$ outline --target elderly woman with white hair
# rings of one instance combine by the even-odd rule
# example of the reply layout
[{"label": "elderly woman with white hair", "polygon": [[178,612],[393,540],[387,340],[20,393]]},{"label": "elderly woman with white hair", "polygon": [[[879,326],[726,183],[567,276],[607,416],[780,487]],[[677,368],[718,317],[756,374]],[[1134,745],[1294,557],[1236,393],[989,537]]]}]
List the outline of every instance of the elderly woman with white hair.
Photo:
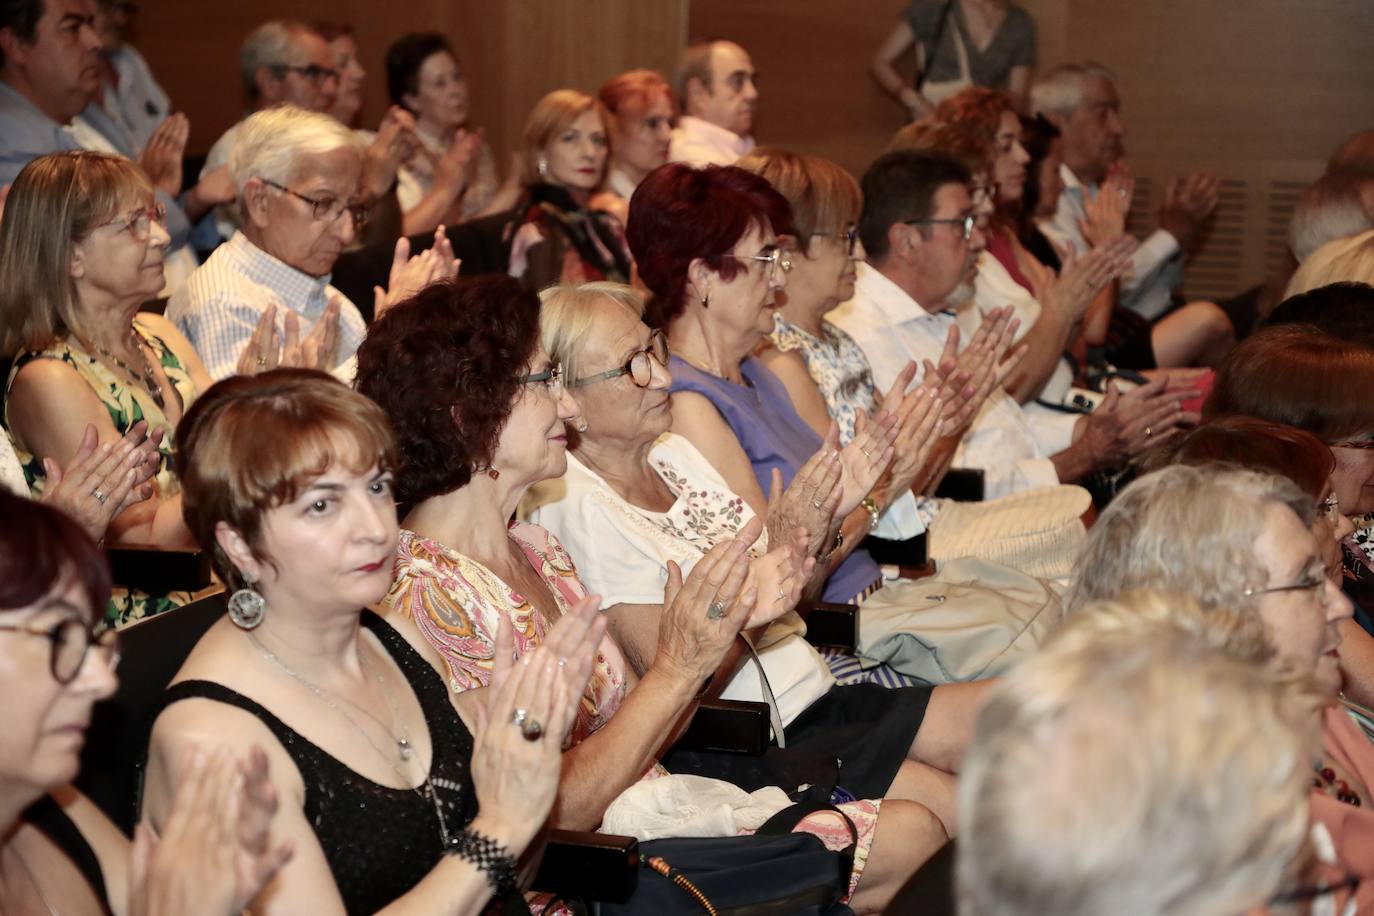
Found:
[{"label": "elderly woman with white hair", "polygon": [[1326,242],[1305,258],[1291,279],[1285,293],[1285,298],[1310,291],[1337,282],[1357,282],[1374,285],[1374,228],[1359,234]]},{"label": "elderly woman with white hair", "polygon": [[[352,242],[369,216],[361,194],[364,153],[356,134],[330,116],[286,105],[253,114],[239,126],[229,163],[242,215],[242,228],[206,260],[168,305],[167,315],[199,351],[212,378],[220,379],[242,371],[259,371],[282,363],[325,369],[347,382],[353,377],[356,351],[366,331],[359,309],[330,284],[330,274],[341,252]],[[455,275],[458,267],[446,237],[437,233],[434,247],[410,259],[407,240],[397,242],[387,291],[375,288],[375,315],[437,278]],[[303,342],[299,337],[306,326],[313,326]],[[244,353],[251,347],[250,359],[244,364]],[[278,343],[289,345],[280,356]]]},{"label": "elderly woman with white hair", "polygon": [[[1340,686],[1340,624],[1353,613],[1350,603],[1327,573],[1322,550],[1311,531],[1318,510],[1315,501],[1287,478],[1215,465],[1169,467],[1135,481],[1108,506],[1092,529],[1069,596],[1071,614],[1092,602],[1146,589],[1178,593],[1194,599],[1206,610],[1233,608],[1260,620],[1277,655],[1301,674],[1312,677],[1331,700],[1322,712],[1323,749],[1310,774],[1312,817],[1328,828],[1343,863],[1371,862],[1374,850],[1374,749],[1351,710],[1335,700]],[[1361,906],[1374,906],[1374,881],[1365,880],[1356,895]]]},{"label": "elderly woman with white hair", "polygon": [[1178,595],[1135,594],[1119,602],[1094,602],[1048,645],[994,688],[978,720],[958,792],[963,829],[956,867],[961,916],[1093,916],[1108,912],[1122,916],[1230,916],[1320,896],[1332,886],[1330,871],[1305,861],[1310,826],[1304,799],[1312,777],[1310,760],[1318,745],[1314,711],[1318,703],[1309,682],[1280,665],[1255,618],[1223,609],[1207,611]]}]

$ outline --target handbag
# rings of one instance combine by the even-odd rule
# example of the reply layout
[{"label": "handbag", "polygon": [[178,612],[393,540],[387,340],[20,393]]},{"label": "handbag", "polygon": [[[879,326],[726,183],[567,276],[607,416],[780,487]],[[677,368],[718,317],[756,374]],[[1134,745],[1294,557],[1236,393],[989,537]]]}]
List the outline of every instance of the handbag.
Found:
[{"label": "handbag", "polygon": [[[640,873],[637,889],[625,903],[600,903],[601,916],[626,916],[649,913],[659,916],[698,916],[703,913],[734,916],[853,916],[853,911],[841,901],[847,896],[857,842],[857,829],[845,814],[827,803],[794,804],[766,821],[753,836],[714,838],[680,838],[653,840],[640,844]],[[806,816],[826,809],[843,818],[851,832],[851,845],[837,853],[827,849],[816,835],[790,832]]]},{"label": "handbag", "polygon": [[[925,60],[924,47],[918,42],[917,49],[920,72],[915,88],[933,105],[938,105],[944,100],[973,85],[966,47],[956,21],[953,30],[952,39],[959,64],[959,76],[951,80],[931,81],[926,78],[930,62]],[[952,6],[955,0],[948,0],[940,19],[932,45],[932,56],[938,48],[940,40],[949,24]]]}]

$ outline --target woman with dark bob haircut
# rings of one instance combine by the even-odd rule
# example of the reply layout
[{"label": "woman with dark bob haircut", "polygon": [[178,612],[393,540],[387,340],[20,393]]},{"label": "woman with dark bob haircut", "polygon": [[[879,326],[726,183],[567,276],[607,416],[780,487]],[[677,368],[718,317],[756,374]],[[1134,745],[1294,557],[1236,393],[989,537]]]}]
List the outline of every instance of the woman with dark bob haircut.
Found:
[{"label": "woman with dark bob haircut", "polygon": [[[376,323],[359,353],[358,386],[395,419],[400,456],[399,494],[408,505],[388,604],[391,620],[413,643],[436,648],[445,658],[450,687],[462,703],[483,692],[498,657],[496,633],[509,624],[520,654],[537,650],[560,617],[600,608],[600,596],[588,596],[572,559],[553,535],[535,524],[509,521],[530,486],[565,474],[568,428],[580,428],[580,409],[540,341],[539,299],[509,278],[479,278],[432,285]],[[788,542],[757,558],[746,553],[762,531],[756,520],[705,553],[686,578],[670,563],[662,604],[648,606],[660,621],[656,640],[639,676],[614,638],[605,638],[567,750],[554,825],[565,829],[595,830],[617,796],[647,776],[663,775],[657,760],[690,720],[701,697],[722,691],[724,678],[710,678],[732,649],[740,629],[762,627],[796,605],[805,568]],[[924,856],[945,840],[940,822],[920,805],[903,801],[860,801],[841,806],[860,831],[851,905],[860,912],[878,912]],[[800,825],[834,849],[850,844],[850,832],[823,815],[808,818]]]},{"label": "woman with dark bob haircut", "polygon": [[[173,680],[153,729],[144,802],[154,823],[166,823],[169,781],[182,768],[186,746],[198,742],[235,749],[262,746],[270,762],[272,789],[285,802],[270,825],[270,837],[293,848],[293,859],[250,904],[256,914],[369,914],[385,909],[451,915],[476,913],[493,899],[518,909],[517,862],[543,826],[557,790],[561,746],[605,626],[591,613],[569,615],[529,665],[512,666],[508,632],[483,707],[467,725],[449,700],[434,652],[412,646],[368,607],[388,591],[398,531],[391,484],[395,447],[389,424],[378,406],[322,372],[278,370],[217,383],[192,407],[178,431],[186,520],[232,590],[228,613],[205,633]],[[512,725],[517,704],[538,727]]]},{"label": "woman with dark bob haircut", "polygon": [[1345,696],[1364,706],[1374,707],[1374,638],[1368,633],[1370,614],[1360,603],[1361,593],[1352,568],[1360,561],[1341,545],[1354,529],[1351,521],[1341,510],[1334,483],[1335,460],[1327,446],[1314,435],[1296,427],[1247,416],[1229,415],[1202,424],[1164,454],[1155,457],[1155,464],[1203,464],[1221,462],[1275,474],[1287,478],[1308,494],[1319,509],[1310,530],[1323,554],[1329,578],[1343,586],[1355,609],[1355,617],[1341,620],[1340,665]]},{"label": "woman with dark bob haircut", "polygon": [[190,912],[227,916],[239,913],[290,854],[289,847],[267,843],[264,833],[276,807],[276,797],[267,785],[267,761],[260,750],[250,750],[241,761],[220,753],[189,758],[159,840],[140,824],[133,847],[101,811],[72,787],[93,705],[115,692],[118,636],[110,629],[95,637],[92,629],[110,594],[110,579],[103,553],[74,520],[53,508],[0,490],[0,688],[7,699],[0,717],[0,792],[0,903],[6,913],[125,914],[170,916]]}]

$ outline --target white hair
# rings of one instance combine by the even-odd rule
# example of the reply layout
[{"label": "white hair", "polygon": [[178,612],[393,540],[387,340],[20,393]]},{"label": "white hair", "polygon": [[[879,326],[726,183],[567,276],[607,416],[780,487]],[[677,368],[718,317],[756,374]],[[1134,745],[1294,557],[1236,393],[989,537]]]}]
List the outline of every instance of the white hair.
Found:
[{"label": "white hair", "polygon": [[1305,190],[1291,217],[1289,236],[1291,250],[1298,261],[1303,262],[1320,247],[1333,240],[1357,235],[1374,228],[1374,176],[1350,170],[1341,170],[1325,174]]},{"label": "white hair", "polygon": [[244,187],[251,178],[257,178],[283,185],[291,180],[298,162],[304,158],[327,154],[342,149],[354,150],[361,155],[362,145],[355,133],[330,115],[310,111],[291,105],[283,105],[252,114],[240,124],[229,162],[229,168],[240,201],[244,200]]},{"label": "white hair", "polygon": [[256,81],[257,71],[263,67],[281,67],[297,63],[293,59],[294,42],[300,34],[314,32],[307,24],[294,20],[278,19],[265,22],[254,28],[244,40],[240,50],[240,69],[244,90],[248,99],[256,100],[258,96]]},{"label": "white hair", "polygon": [[1056,115],[1070,116],[1082,106],[1086,81],[1091,78],[1101,78],[1114,85],[1117,81],[1114,73],[1102,65],[1090,62],[1063,64],[1048,71],[1036,78],[1030,90],[1031,114]]},{"label": "white hair", "polygon": [[1290,281],[1285,294],[1286,298],[1337,282],[1358,282],[1374,286],[1374,228],[1356,235],[1335,239],[1324,244],[1304,259]]},{"label": "white hair", "polygon": [[[1247,617],[1200,610],[1186,598],[1138,594],[1124,601],[1090,605],[1036,656],[1024,662],[989,694],[961,769],[958,792],[961,833],[957,872],[961,916],[1064,916],[1196,914],[1235,914],[1265,903],[1290,879],[1307,835],[1311,761],[1318,746],[1316,690],[1275,661]],[[1209,630],[1224,619],[1228,624],[1209,637]]]}]

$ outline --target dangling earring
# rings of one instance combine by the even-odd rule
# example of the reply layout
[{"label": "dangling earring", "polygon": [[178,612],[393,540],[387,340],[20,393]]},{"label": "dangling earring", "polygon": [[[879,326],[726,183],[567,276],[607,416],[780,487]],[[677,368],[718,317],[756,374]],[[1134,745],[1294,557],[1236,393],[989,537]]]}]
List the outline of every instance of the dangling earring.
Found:
[{"label": "dangling earring", "polygon": [[709,308],[710,295],[709,291],[700,297],[700,301],[703,308]]},{"label": "dangling earring", "polygon": [[488,466],[473,467],[472,474],[484,474],[493,481],[499,479],[500,471],[494,467]]},{"label": "dangling earring", "polygon": [[538,161],[537,168],[539,174],[541,178],[547,180],[549,173],[548,164],[545,157],[541,156]]},{"label": "dangling earring", "polygon": [[245,575],[245,585],[233,593],[227,601],[228,614],[232,622],[241,629],[252,630],[261,624],[265,616],[267,605],[264,597],[254,588],[255,580]]},{"label": "dangling earring", "polygon": [[589,427],[589,423],[584,419],[582,419],[575,428],[579,433],[586,432]]}]

